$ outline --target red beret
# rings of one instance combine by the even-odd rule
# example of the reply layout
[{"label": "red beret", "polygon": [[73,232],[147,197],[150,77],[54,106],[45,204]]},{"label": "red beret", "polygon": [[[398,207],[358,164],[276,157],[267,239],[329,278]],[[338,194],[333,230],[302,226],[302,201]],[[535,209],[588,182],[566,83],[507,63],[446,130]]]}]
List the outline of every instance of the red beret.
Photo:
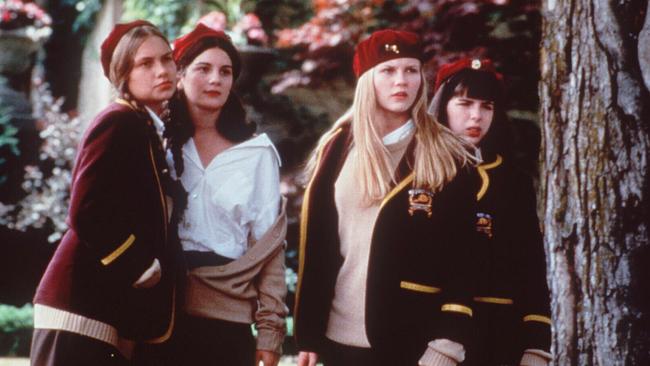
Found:
[{"label": "red beret", "polygon": [[156,26],[145,20],[136,20],[131,22],[116,24],[113,29],[102,43],[100,50],[100,57],[104,75],[108,78],[109,76],[111,60],[115,49],[120,40],[127,32],[136,27],[146,25],[154,27]]},{"label": "red beret", "polygon": [[355,51],[353,62],[354,73],[357,77],[361,76],[364,72],[383,62],[398,58],[415,58],[422,61],[423,55],[422,47],[419,36],[415,33],[390,29],[373,32],[371,36],[358,44]]},{"label": "red beret", "polygon": [[487,72],[494,74],[498,81],[502,80],[502,75],[496,71],[493,62],[489,59],[478,59],[464,58],[455,62],[443,65],[439,70],[436,76],[434,91],[437,91],[441,84],[457,73],[463,70],[468,69]]},{"label": "red beret", "polygon": [[179,62],[191,47],[194,44],[205,38],[216,38],[219,42],[219,48],[223,49],[229,56],[233,65],[233,71],[234,77],[236,80],[241,68],[241,63],[239,55],[230,38],[225,32],[212,28],[200,22],[191,32],[177,39],[173,43],[173,55],[174,61],[178,64]]}]

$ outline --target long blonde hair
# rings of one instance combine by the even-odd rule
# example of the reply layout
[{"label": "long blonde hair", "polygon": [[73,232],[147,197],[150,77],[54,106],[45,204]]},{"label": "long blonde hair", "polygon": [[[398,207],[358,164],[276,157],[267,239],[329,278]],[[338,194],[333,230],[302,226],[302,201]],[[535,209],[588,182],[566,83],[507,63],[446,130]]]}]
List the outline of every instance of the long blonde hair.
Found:
[{"label": "long blonde hair", "polygon": [[[361,193],[368,202],[375,202],[384,198],[390,191],[395,181],[394,173],[391,169],[389,153],[372,121],[378,107],[373,82],[374,68],[361,75],[357,83],[353,103],[350,109],[344,113],[320,139],[309,159],[305,171],[307,177],[312,177],[315,172],[319,154],[332,136],[342,124],[351,122],[353,141],[356,148],[355,163],[359,173]],[[415,134],[416,144],[414,152],[414,183],[416,187],[438,192],[457,175],[457,168],[475,160],[468,150],[468,146],[447,128],[435,122],[434,117],[427,113],[427,85],[422,69],[420,73],[422,82],[416,99],[411,109],[411,117],[415,125]]]}]

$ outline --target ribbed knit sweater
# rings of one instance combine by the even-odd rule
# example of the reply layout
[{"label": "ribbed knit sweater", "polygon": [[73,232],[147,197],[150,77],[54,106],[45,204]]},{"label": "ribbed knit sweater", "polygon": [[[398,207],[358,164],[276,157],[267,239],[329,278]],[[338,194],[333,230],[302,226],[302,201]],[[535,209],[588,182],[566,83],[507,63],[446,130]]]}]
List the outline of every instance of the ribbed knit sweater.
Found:
[{"label": "ribbed knit sweater", "polygon": [[[330,339],[339,343],[359,347],[370,347],[365,328],[365,300],[369,252],[374,226],[379,210],[381,201],[367,203],[360,193],[358,171],[355,166],[357,150],[353,147],[345,161],[335,185],[335,202],[338,215],[338,222],[341,254],[344,260],[336,281],[335,293],[332,303],[326,335]],[[410,133],[395,143],[386,146],[389,152],[391,171],[396,168],[412,138],[414,133]]]}]

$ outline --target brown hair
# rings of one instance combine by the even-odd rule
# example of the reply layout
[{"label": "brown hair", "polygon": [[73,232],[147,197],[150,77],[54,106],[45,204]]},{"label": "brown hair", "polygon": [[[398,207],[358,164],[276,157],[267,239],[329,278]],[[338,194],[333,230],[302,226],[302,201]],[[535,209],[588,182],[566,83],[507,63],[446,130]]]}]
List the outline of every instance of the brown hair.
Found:
[{"label": "brown hair", "polygon": [[133,67],[135,56],[139,48],[149,36],[156,36],[162,39],[169,45],[169,42],[163,34],[156,27],[149,25],[142,25],[129,30],[120,40],[114,50],[111,60],[109,70],[109,79],[112,84],[120,95],[123,96],[127,93],[128,77]]}]

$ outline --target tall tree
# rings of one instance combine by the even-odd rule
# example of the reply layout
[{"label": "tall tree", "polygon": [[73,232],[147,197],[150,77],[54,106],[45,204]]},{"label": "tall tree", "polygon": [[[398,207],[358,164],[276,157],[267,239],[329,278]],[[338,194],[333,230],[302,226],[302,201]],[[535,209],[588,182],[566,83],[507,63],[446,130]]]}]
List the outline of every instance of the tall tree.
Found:
[{"label": "tall tree", "polygon": [[543,16],[540,97],[543,141],[541,157],[542,169],[541,191],[554,325],[553,351],[556,365],[650,365],[649,309],[644,294],[650,293],[648,284],[650,211],[650,87],[644,83],[643,69],[648,73],[650,20],[644,22],[649,7],[648,0],[544,0],[541,11]]}]

